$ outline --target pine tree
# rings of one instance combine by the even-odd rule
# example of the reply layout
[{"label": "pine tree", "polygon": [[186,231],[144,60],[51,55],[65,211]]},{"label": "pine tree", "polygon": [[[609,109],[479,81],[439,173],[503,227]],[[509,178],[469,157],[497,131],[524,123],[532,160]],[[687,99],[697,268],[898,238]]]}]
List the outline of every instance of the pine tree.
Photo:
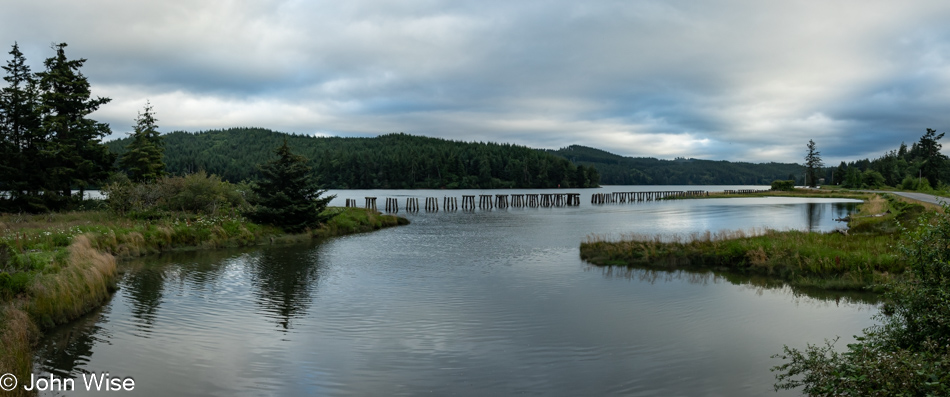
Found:
[{"label": "pine tree", "polygon": [[90,84],[80,71],[86,59],[70,60],[66,58],[65,51],[66,43],[55,45],[56,55],[43,62],[47,70],[38,74],[41,92],[42,126],[51,141],[43,151],[46,172],[50,179],[48,187],[64,196],[70,196],[72,186],[77,186],[81,193],[85,186],[105,179],[115,159],[113,154],[101,143],[101,139],[111,133],[108,125],[88,118],[87,116],[112,99],[103,97],[91,98]]},{"label": "pine tree", "polygon": [[164,144],[163,137],[159,134],[151,105],[147,101],[143,113],[139,113],[133,133],[131,134],[132,140],[127,146],[127,150],[120,159],[120,166],[126,170],[131,180],[137,182],[151,181],[165,175],[165,165],[163,161]]},{"label": "pine tree", "polygon": [[818,175],[821,169],[824,165],[820,156],[820,152],[816,149],[816,145],[813,140],[809,140],[809,143],[806,145],[808,152],[805,157],[806,177],[806,184],[811,187],[817,186],[818,180]]},{"label": "pine tree", "polygon": [[45,138],[40,127],[39,98],[38,83],[17,44],[14,44],[10,53],[13,57],[3,68],[7,74],[4,78],[8,85],[0,90],[0,133],[2,137],[0,144],[0,179],[3,183],[2,188],[9,192],[10,198],[15,200],[30,192],[35,195],[40,185],[40,175],[33,171],[39,168],[37,152]]},{"label": "pine tree", "polygon": [[919,153],[923,160],[920,168],[923,177],[928,179],[930,186],[937,187],[940,180],[939,173],[945,162],[947,157],[940,152],[942,145],[938,142],[945,134],[936,134],[936,131],[927,127],[925,135],[921,137],[918,145]]},{"label": "pine tree", "polygon": [[326,206],[335,196],[320,197],[327,191],[319,188],[304,157],[292,153],[285,140],[282,146],[275,151],[279,158],[258,167],[263,177],[253,189],[258,197],[254,210],[246,215],[253,221],[278,226],[289,232],[299,232],[316,227],[333,217],[325,213]]}]

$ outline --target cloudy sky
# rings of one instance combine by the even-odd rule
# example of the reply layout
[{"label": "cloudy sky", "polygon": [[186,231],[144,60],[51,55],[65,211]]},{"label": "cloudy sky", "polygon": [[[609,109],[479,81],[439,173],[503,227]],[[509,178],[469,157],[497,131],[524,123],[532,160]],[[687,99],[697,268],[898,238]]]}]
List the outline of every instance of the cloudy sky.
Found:
[{"label": "cloudy sky", "polygon": [[353,0],[339,1],[225,0],[3,0],[0,29],[5,64],[10,45],[18,41],[34,71],[42,70],[42,60],[52,55],[51,43],[67,42],[67,57],[89,59],[82,71],[92,82],[94,95],[113,98],[93,116],[111,125],[115,136],[124,136],[147,100],[152,101],[163,132],[252,126],[302,134],[364,136],[398,132],[468,141],[508,142],[546,149],[580,144],[632,156],[802,162],[807,141],[813,138],[827,163],[879,156],[903,142],[914,142],[929,128],[950,131],[950,3],[946,0],[803,0],[523,1]]}]

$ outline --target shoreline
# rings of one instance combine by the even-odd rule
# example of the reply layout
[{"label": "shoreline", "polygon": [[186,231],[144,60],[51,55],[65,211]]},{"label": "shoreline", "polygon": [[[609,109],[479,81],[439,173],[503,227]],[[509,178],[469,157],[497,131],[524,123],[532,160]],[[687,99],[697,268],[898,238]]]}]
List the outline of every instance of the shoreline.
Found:
[{"label": "shoreline", "polygon": [[[915,221],[926,209],[924,205],[907,203],[899,198],[875,193],[859,193],[836,196],[832,198],[854,198],[858,194],[866,197],[859,207],[860,212],[849,218],[849,230],[826,233],[815,232],[767,230],[757,235],[750,235],[740,231],[698,234],[666,240],[658,236],[636,236],[613,240],[592,236],[580,244],[580,258],[594,266],[613,266],[668,270],[726,270],[741,274],[770,277],[796,288],[814,288],[826,290],[865,291],[881,292],[881,286],[902,276],[905,267],[895,244],[900,237],[900,224]],[[818,197],[810,192],[790,192],[781,196]],[[719,195],[718,198],[733,197],[763,197],[762,193],[750,195]]]},{"label": "shoreline", "polygon": [[[103,305],[116,289],[117,260],[169,252],[266,245],[289,244],[359,233],[408,224],[409,219],[358,208],[330,208],[339,214],[320,228],[297,234],[286,234],[276,228],[254,224],[239,217],[186,217],[184,222],[169,219],[161,221],[133,220],[111,215],[110,222],[88,223],[81,227],[71,226],[58,235],[53,230],[31,229],[29,242],[27,232],[16,231],[14,239],[4,241],[6,261],[16,264],[44,262],[33,274],[25,274],[31,278],[15,296],[0,303],[0,373],[10,373],[21,379],[28,379],[33,369],[33,346],[45,331],[74,320]],[[106,213],[87,213],[82,215],[94,217]],[[11,244],[21,252],[10,254]],[[29,249],[31,242],[42,248]]]}]

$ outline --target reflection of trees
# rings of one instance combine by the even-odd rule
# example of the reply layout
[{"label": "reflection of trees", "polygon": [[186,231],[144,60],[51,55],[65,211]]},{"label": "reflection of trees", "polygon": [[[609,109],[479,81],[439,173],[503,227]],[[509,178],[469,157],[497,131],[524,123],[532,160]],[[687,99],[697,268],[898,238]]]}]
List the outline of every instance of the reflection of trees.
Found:
[{"label": "reflection of trees", "polygon": [[791,295],[798,297],[806,297],[828,302],[838,303],[842,302],[849,303],[876,304],[881,302],[881,296],[871,293],[832,291],[818,289],[791,287],[781,280],[762,276],[753,276],[721,271],[667,270],[660,270],[651,268],[630,266],[606,266],[588,265],[586,271],[599,270],[606,279],[624,279],[630,281],[646,282],[652,284],[663,282],[685,281],[690,284],[702,285],[728,283],[753,289],[760,294],[767,290],[786,290]]},{"label": "reflection of trees", "polygon": [[136,319],[135,326],[145,332],[150,332],[154,323],[158,308],[162,300],[164,287],[164,271],[160,268],[157,269],[152,267],[129,273],[124,279],[122,284],[126,290],[128,298],[132,305],[131,312],[132,316]]},{"label": "reflection of trees", "polygon": [[806,220],[807,226],[809,231],[814,231],[818,228],[821,223],[821,218],[825,208],[826,204],[816,203],[807,203],[805,207],[806,215]]},{"label": "reflection of trees", "polygon": [[39,370],[47,372],[63,378],[73,378],[86,371],[81,367],[88,361],[92,354],[94,345],[101,341],[103,329],[100,324],[108,321],[108,305],[102,309],[98,309],[76,320],[67,326],[55,329],[45,335],[44,339],[35,349],[36,365]]},{"label": "reflection of trees", "polygon": [[275,320],[284,329],[290,329],[292,319],[304,316],[312,298],[312,294],[319,277],[319,262],[316,254],[318,250],[310,246],[289,246],[262,250],[255,258],[251,258],[248,263],[248,271],[251,272],[252,284],[256,287],[257,303],[263,306],[265,315]]}]

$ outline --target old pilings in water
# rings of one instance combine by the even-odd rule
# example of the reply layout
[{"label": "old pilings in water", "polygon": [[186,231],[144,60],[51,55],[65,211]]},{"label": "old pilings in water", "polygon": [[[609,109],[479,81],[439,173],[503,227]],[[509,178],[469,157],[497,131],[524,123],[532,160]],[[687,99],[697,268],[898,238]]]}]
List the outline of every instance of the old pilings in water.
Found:
[{"label": "old pilings in water", "polygon": [[726,194],[750,194],[768,192],[771,190],[765,189],[766,190],[746,189],[740,189],[738,190],[724,190],[723,193]]},{"label": "old pilings in water", "polygon": [[356,199],[351,199],[347,198],[345,207],[349,208],[350,207],[354,207],[354,209],[357,205],[356,204]]},{"label": "old pilings in water", "polygon": [[475,206],[474,197],[476,196],[472,195],[463,195],[462,198],[462,209],[465,210],[465,209],[474,210]]},{"label": "old pilings in water", "polygon": [[651,192],[628,192],[596,193],[591,196],[591,203],[595,204],[620,203],[654,201],[666,198],[682,198],[708,196],[708,192],[704,191],[655,191]]},{"label": "old pilings in water", "polygon": [[[496,208],[503,209],[511,208],[566,207],[573,207],[580,206],[581,193],[528,193],[524,194],[478,194],[479,200],[477,208],[489,210]],[[708,191],[668,191],[593,193],[591,197],[591,204],[597,204],[639,202],[654,201],[669,198],[683,198],[709,196]],[[472,210],[476,208],[475,195],[462,195],[462,201],[461,206],[463,210]],[[441,207],[446,210],[455,210],[459,208],[458,198],[445,196]],[[438,212],[440,208],[437,197],[426,197],[424,209],[431,212]],[[419,198],[407,197],[405,205],[406,210],[412,212],[420,211]],[[399,205],[396,198],[386,198],[385,212],[399,212]],[[366,203],[366,208],[376,210],[376,197],[365,197]],[[346,199],[346,207],[356,207],[356,199]],[[747,190],[733,190],[726,193],[734,193],[759,192]]]},{"label": "old pilings in water", "polygon": [[458,208],[458,199],[455,197],[451,197],[445,196],[443,199],[443,207],[446,211],[453,210],[457,210]]},{"label": "old pilings in water", "polygon": [[387,212],[391,212],[398,213],[399,208],[397,199],[395,198],[386,198],[385,211]]}]

